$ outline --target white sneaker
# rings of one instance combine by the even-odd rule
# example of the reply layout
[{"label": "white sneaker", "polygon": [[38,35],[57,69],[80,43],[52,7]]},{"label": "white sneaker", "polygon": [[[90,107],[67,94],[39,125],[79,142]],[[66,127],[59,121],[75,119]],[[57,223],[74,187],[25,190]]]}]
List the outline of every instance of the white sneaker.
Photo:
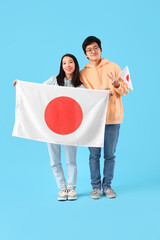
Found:
[{"label": "white sneaker", "polygon": [[65,188],[61,189],[61,190],[58,194],[58,200],[60,201],[64,201],[68,199],[68,193],[66,188]]},{"label": "white sneaker", "polygon": [[76,200],[77,199],[77,195],[76,191],[72,188],[68,188],[68,200]]}]

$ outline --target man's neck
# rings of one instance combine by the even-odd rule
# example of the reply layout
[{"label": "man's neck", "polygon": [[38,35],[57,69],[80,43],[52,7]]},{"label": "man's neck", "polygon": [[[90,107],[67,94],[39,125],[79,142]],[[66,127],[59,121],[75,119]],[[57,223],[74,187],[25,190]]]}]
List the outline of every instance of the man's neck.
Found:
[{"label": "man's neck", "polygon": [[90,64],[94,66],[95,67],[96,67],[100,64],[101,60],[101,59],[94,61],[90,61]]}]

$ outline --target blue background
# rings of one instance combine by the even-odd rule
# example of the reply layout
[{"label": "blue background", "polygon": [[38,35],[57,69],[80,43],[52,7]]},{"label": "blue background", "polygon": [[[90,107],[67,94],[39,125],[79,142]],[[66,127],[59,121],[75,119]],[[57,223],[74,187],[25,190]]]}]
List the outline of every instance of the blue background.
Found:
[{"label": "blue background", "polygon": [[[145,239],[160,240],[159,221],[160,210],[159,206],[160,200],[160,180],[159,171],[160,167],[159,154],[159,119],[160,115],[159,104],[159,44],[160,40],[159,33],[159,0],[114,1],[103,0],[59,1],[49,0],[43,1],[0,0],[0,68],[1,92],[0,96],[1,116],[0,133],[1,131],[0,204],[0,239],[6,240],[65,239],[112,239],[134,240]],[[123,97],[124,113],[124,122],[121,126],[117,152],[115,175],[113,185],[118,197],[112,201],[104,197],[97,201],[92,200],[89,195],[91,189],[88,162],[88,149],[79,147],[77,159],[78,169],[78,179],[77,186],[78,200],[73,202],[57,202],[57,188],[50,165],[46,143],[11,137],[14,123],[15,99],[15,88],[11,85],[14,79],[40,83],[57,74],[59,70],[60,59],[63,54],[70,52],[78,58],[81,70],[87,62],[81,47],[83,40],[90,35],[95,35],[101,39],[103,52],[102,56],[120,65],[122,69],[128,64],[130,70],[134,91]],[[64,156],[62,160],[66,172]],[[103,157],[101,163],[101,171],[103,166]]]}]

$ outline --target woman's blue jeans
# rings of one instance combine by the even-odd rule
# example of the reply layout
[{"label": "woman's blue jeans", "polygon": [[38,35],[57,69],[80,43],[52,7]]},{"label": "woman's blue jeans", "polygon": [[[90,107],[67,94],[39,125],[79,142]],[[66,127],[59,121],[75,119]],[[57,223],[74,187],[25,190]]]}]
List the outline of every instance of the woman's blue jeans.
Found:
[{"label": "woman's blue jeans", "polygon": [[[114,124],[110,125],[105,125],[104,145],[104,162],[103,177],[102,188],[111,187],[111,183],[113,178],[114,173],[115,161],[115,155],[119,134],[120,124]],[[91,178],[91,182],[93,189],[97,188],[101,189],[101,181],[100,166],[101,148],[99,147],[89,147],[90,154],[89,157],[89,162]]]},{"label": "woman's blue jeans", "polygon": [[67,185],[66,183],[64,174],[61,161],[61,145],[59,144],[48,143],[48,147],[50,158],[51,163],[51,167],[53,171],[57,184],[57,185],[59,189],[66,188],[76,188],[77,174],[76,156],[77,148],[76,146],[72,146],[62,145],[64,151],[67,167],[68,171],[67,178]]}]

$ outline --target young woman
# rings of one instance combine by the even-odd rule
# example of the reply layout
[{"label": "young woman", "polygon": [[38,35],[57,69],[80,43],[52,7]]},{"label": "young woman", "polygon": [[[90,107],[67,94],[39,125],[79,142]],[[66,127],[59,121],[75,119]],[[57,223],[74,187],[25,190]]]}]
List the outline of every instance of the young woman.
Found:
[{"label": "young woman", "polygon": [[[77,199],[77,195],[75,190],[76,186],[77,176],[76,155],[77,148],[76,146],[72,146],[62,145],[64,151],[67,167],[68,172],[67,177],[67,182],[66,182],[61,162],[61,145],[58,144],[48,143],[48,147],[50,158],[51,163],[51,167],[53,171],[57,185],[60,190],[58,194],[58,200],[75,200]],[[77,59],[73,55],[69,54],[65,54],[61,59],[60,67],[60,71],[58,75],[50,78],[46,81],[43,83],[46,84],[59,86],[76,87],[85,88],[81,82],[79,76],[79,67]],[[16,80],[12,85],[16,86]]]}]

